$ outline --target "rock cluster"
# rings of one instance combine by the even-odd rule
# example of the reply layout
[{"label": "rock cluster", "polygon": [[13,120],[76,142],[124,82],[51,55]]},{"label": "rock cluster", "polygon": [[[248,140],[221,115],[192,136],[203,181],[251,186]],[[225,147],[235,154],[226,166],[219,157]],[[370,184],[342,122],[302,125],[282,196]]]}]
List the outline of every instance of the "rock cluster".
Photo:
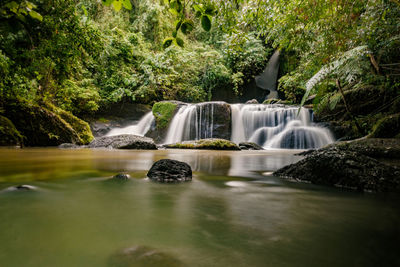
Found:
[{"label": "rock cluster", "polygon": [[102,148],[125,149],[147,149],[151,150],[153,149],[157,149],[156,145],[153,140],[153,139],[146,137],[134,135],[124,134],[125,135],[110,136],[106,136],[97,138],[88,145],[89,148]]}]

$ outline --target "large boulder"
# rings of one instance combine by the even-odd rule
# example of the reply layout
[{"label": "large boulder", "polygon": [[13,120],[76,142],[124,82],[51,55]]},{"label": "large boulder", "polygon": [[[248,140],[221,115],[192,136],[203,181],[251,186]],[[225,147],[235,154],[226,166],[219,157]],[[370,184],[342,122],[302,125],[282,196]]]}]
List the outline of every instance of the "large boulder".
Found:
[{"label": "large boulder", "polygon": [[380,120],[374,125],[373,130],[370,136],[376,138],[400,138],[400,113],[398,113],[383,118]]},{"label": "large boulder", "polygon": [[400,169],[385,164],[375,159],[354,151],[338,148],[334,145],[329,147],[313,151],[307,155],[303,160],[285,167],[273,174],[285,178],[289,178],[301,181],[307,181],[316,184],[349,188],[361,191],[377,191],[381,192],[392,191],[400,191]]},{"label": "large boulder", "polygon": [[7,118],[6,117],[0,116],[0,146],[12,146],[21,145],[23,139],[21,135],[12,122]]},{"label": "large boulder", "polygon": [[154,163],[147,175],[150,179],[157,182],[170,183],[189,181],[193,180],[192,179],[192,171],[190,166],[186,163],[174,160],[167,159],[163,159]]},{"label": "large boulder", "polygon": [[156,145],[153,139],[146,137],[134,135],[126,134],[124,135],[110,136],[106,136],[97,138],[91,142],[88,146],[90,148],[103,148],[124,149],[157,149]]},{"label": "large boulder", "polygon": [[23,143],[27,146],[56,146],[63,143],[86,144],[90,142],[93,138],[89,125],[72,114],[54,106],[48,103],[37,104],[22,100],[16,101],[4,104],[5,116],[12,121],[16,128],[24,138]]},{"label": "large boulder", "polygon": [[215,138],[207,138],[209,139],[204,139],[188,141],[185,141],[178,143],[164,145],[165,148],[186,149],[199,149],[220,150],[240,150],[240,148],[234,143],[228,140]]},{"label": "large boulder", "polygon": [[174,101],[163,101],[155,103],[152,108],[152,112],[155,119],[155,124],[151,127],[146,136],[153,138],[157,142],[161,142],[166,136],[168,128],[174,116],[177,112],[181,106],[186,105],[185,103],[178,101]]},{"label": "large boulder", "polygon": [[183,266],[182,262],[174,257],[166,253],[162,252],[150,247],[144,246],[136,246],[127,248],[117,252],[110,257],[108,264],[108,266],[113,267],[161,267],[159,266],[168,267],[179,267]]}]

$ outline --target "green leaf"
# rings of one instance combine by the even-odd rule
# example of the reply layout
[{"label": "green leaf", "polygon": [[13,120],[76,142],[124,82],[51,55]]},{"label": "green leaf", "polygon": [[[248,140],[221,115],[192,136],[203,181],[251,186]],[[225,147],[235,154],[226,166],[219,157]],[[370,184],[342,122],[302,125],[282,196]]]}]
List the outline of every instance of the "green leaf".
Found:
[{"label": "green leaf", "polygon": [[174,43],[179,46],[183,48],[184,46],[184,41],[180,38],[178,37],[174,39]]},{"label": "green leaf", "polygon": [[177,31],[173,31],[172,35],[175,39],[177,36]]},{"label": "green leaf", "polygon": [[204,30],[206,31],[210,31],[211,27],[211,17],[208,15],[203,15],[201,18],[201,24]]},{"label": "green leaf", "polygon": [[33,10],[29,12],[30,17],[37,20],[42,21],[43,21],[43,19],[42,15],[41,15],[35,11],[33,11]]},{"label": "green leaf", "polygon": [[181,26],[181,30],[185,35],[189,33],[193,30],[194,26],[194,25],[193,21],[189,20],[185,20],[182,24]]},{"label": "green leaf", "polygon": [[202,12],[200,11],[196,11],[195,16],[198,18],[202,16]]},{"label": "green leaf", "polygon": [[125,8],[129,10],[133,9],[132,8],[132,5],[130,0],[122,0],[122,3]]},{"label": "green leaf", "polygon": [[194,10],[201,13],[203,12],[203,8],[199,5],[193,5]]},{"label": "green leaf", "polygon": [[178,31],[182,24],[182,20],[179,20],[175,21],[175,30]]},{"label": "green leaf", "polygon": [[170,47],[174,39],[173,37],[169,37],[165,39],[164,38],[163,44],[163,48],[165,49],[169,47],[169,45]]},{"label": "green leaf", "polygon": [[120,11],[122,7],[122,3],[121,1],[123,0],[114,0],[112,3],[114,8],[116,11]]},{"label": "green leaf", "polygon": [[207,7],[204,12],[206,14],[213,16],[215,11],[216,10],[212,7]]},{"label": "green leaf", "polygon": [[88,13],[86,8],[82,3],[82,6],[81,7],[83,11],[85,16],[88,16]]},{"label": "green leaf", "polygon": [[172,8],[170,8],[169,11],[171,13],[174,15],[178,15],[180,13],[176,12],[178,11]]},{"label": "green leaf", "polygon": [[113,0],[102,0],[102,3],[106,6],[110,6],[113,2]]}]

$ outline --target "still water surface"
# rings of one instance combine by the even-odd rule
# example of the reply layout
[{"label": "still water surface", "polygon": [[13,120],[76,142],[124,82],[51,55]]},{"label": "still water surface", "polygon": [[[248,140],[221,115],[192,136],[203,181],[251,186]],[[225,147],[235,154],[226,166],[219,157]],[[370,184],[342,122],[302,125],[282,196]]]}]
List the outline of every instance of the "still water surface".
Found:
[{"label": "still water surface", "polygon": [[[294,154],[298,151],[208,151],[176,150],[142,151],[33,149],[0,149],[0,266],[107,266],[110,255],[124,248],[140,245],[150,246],[178,258],[187,266],[400,266],[399,246],[400,242],[400,201],[397,195],[365,194],[285,181],[270,175],[275,169],[302,159]],[[191,165],[194,171],[193,182],[170,185],[152,183],[144,177],[153,162],[163,158],[169,158],[184,161]],[[107,180],[119,172],[128,172],[133,178],[128,183],[111,183]],[[21,184],[28,184],[38,187],[38,192],[11,192],[4,189]]]}]

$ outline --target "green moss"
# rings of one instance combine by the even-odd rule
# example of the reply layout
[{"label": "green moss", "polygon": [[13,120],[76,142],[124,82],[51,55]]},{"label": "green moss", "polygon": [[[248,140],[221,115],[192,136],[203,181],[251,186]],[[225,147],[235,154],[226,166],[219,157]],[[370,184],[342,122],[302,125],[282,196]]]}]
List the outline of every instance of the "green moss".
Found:
[{"label": "green moss", "polygon": [[167,102],[158,102],[153,105],[152,112],[156,119],[156,124],[158,129],[166,129],[169,124],[175,112],[177,107],[177,103]]},{"label": "green moss", "polygon": [[94,138],[89,125],[88,123],[78,118],[72,114],[57,107],[51,104],[47,103],[46,102],[46,107],[56,114],[68,125],[74,130],[76,131],[79,137],[81,145],[82,144],[87,144],[91,142]]},{"label": "green moss", "polygon": [[396,114],[394,114],[383,118],[378,121],[374,126],[371,134],[370,137],[377,138],[391,138],[396,137],[396,138],[400,136],[400,113]]},{"label": "green moss", "polygon": [[6,117],[0,116],[0,145],[18,145],[22,143],[22,138],[23,138],[12,122],[7,118]]},{"label": "green moss", "polygon": [[208,139],[204,139],[193,141],[186,141],[181,143],[177,143],[164,146],[167,148],[188,149],[200,149],[221,150],[240,150],[240,148],[234,143],[228,140],[223,139],[212,138]]}]

